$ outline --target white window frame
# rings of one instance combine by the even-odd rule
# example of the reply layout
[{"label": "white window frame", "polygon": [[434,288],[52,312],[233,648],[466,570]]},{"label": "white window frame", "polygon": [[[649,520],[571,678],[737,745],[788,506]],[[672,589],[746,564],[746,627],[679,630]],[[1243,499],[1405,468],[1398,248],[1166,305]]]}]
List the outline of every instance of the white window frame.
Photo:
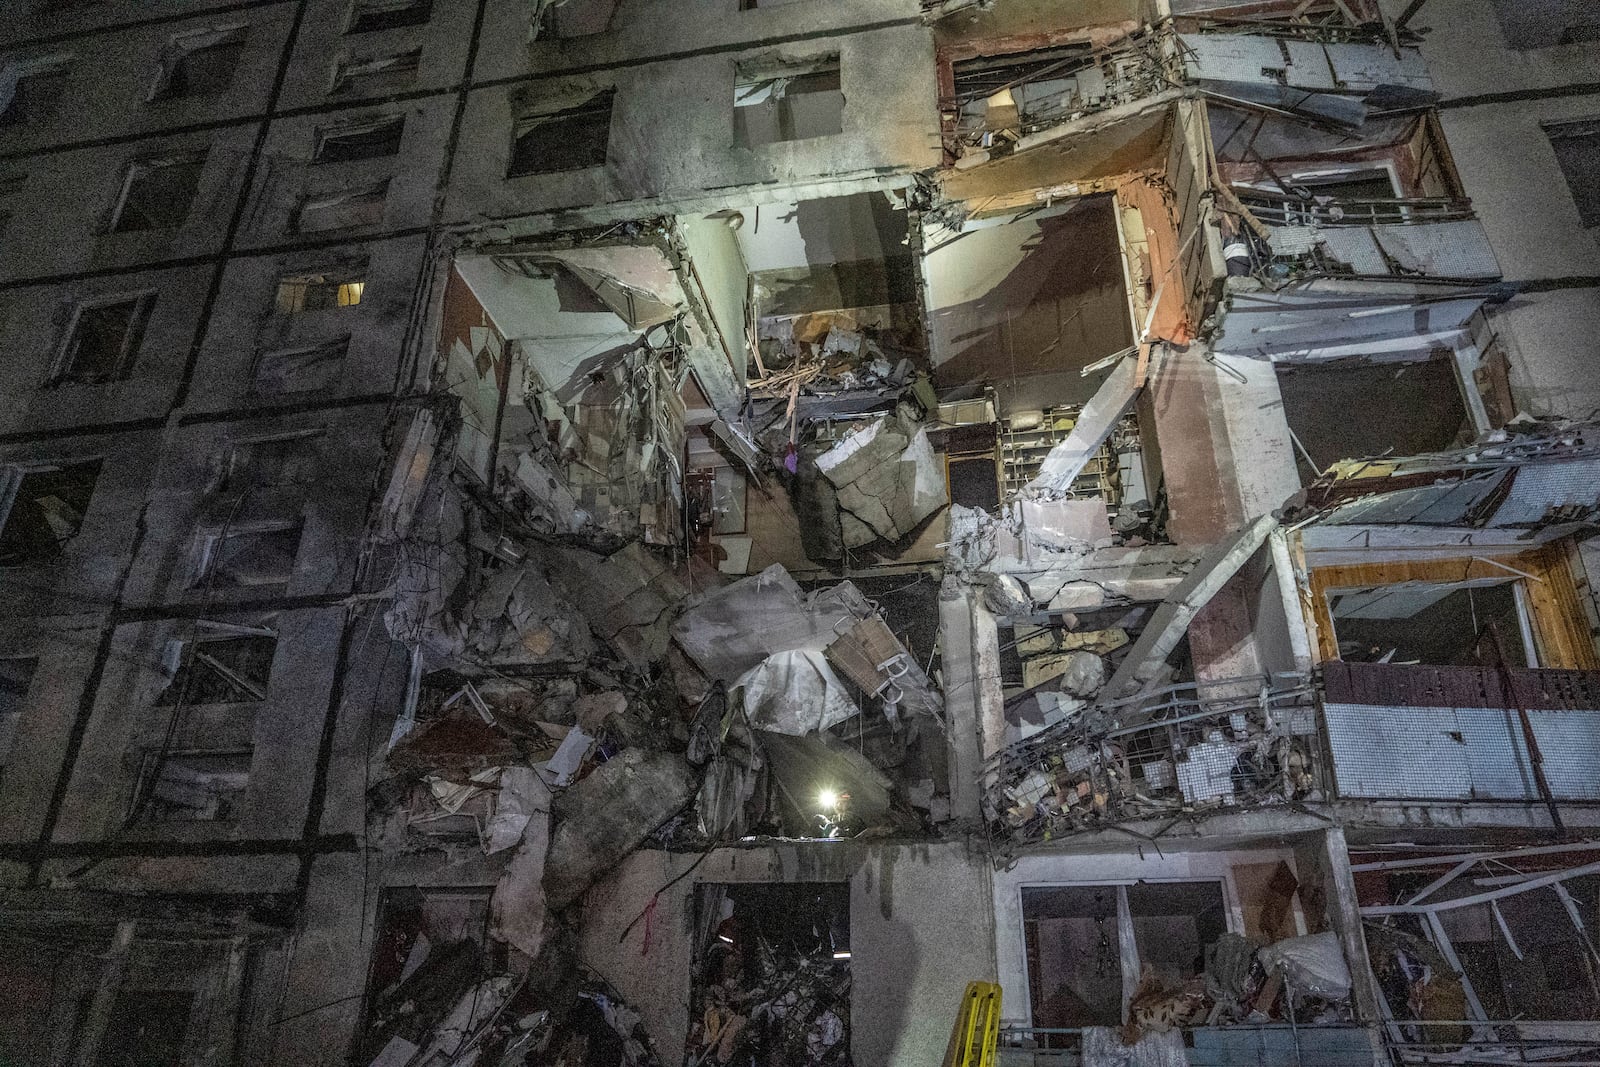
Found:
[{"label": "white window frame", "polygon": [[[135,317],[144,314],[146,327],[158,293],[154,288],[137,291],[102,295],[77,301],[74,305],[68,325],[58,345],[47,380],[51,384],[65,383],[71,349],[83,312],[127,302],[136,302]],[[126,369],[137,354],[133,338],[125,336],[117,364],[119,369]]]},{"label": "white window frame", "polygon": [[165,92],[177,63],[190,54],[215,45],[237,41],[242,44],[247,41],[248,23],[237,23],[229,25],[190,31],[171,37],[164,49],[153,80],[145,98],[147,103],[155,103],[170,99],[185,99],[187,96],[167,97]]}]

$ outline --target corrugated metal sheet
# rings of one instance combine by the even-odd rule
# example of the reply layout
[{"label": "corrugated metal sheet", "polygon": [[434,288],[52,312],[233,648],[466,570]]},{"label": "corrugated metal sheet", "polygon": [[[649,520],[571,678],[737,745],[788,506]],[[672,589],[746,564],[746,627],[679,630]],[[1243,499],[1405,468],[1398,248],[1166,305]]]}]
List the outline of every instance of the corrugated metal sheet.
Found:
[{"label": "corrugated metal sheet", "polygon": [[[1504,673],[1494,668],[1330,662],[1323,664],[1324,689],[1328,703],[1407,707],[1503,708],[1510,704],[1532,709],[1561,710],[1586,710],[1600,707],[1600,671],[1513,668]],[[1508,674],[1513,696],[1507,693]]]},{"label": "corrugated metal sheet", "polygon": [[1462,524],[1475,506],[1493,491],[1507,474],[1502,471],[1489,471],[1458,480],[1454,478],[1430,485],[1398,490],[1352,501],[1336,509],[1323,522],[1333,525],[1372,524],[1394,524],[1450,526]]}]

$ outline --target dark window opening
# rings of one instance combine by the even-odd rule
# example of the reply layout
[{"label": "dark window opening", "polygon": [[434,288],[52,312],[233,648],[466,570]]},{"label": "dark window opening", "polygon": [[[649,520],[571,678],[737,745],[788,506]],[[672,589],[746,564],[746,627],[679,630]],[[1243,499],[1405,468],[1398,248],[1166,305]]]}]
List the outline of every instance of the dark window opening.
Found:
[{"label": "dark window opening", "polygon": [[1128,886],[1126,891],[1132,928],[1142,972],[1151,970],[1168,984],[1181,984],[1205,974],[1204,950],[1227,932],[1227,919],[1221,882],[1189,882],[1185,883],[1144,883]]},{"label": "dark window opening", "polygon": [[414,49],[396,54],[366,59],[347,58],[339,63],[331,93],[342,94],[358,89],[368,94],[378,94],[407,87],[414,81],[420,66],[420,49]]},{"label": "dark window opening", "polygon": [[348,33],[360,33],[423,25],[431,19],[433,0],[358,0],[352,11]]},{"label": "dark window opening", "polygon": [[456,1004],[463,990],[486,975],[502,973],[506,965],[505,943],[489,938],[489,889],[427,889],[406,887],[385,890],[379,904],[375,938],[368,978],[360,1063],[371,1063],[392,1039],[399,1038],[421,1046]]},{"label": "dark window opening", "polygon": [[241,442],[234,445],[228,453],[219,489],[225,493],[304,484],[314,476],[317,457],[313,444],[316,433],[300,433],[290,436]]},{"label": "dark window opening", "polygon": [[206,558],[199,584],[208,587],[243,587],[286,584],[292,576],[303,528],[297,524],[271,529],[234,531],[212,536],[206,547]]},{"label": "dark window opening", "polygon": [[359,305],[364,294],[365,282],[365,270],[347,272],[287,275],[279,279],[275,302],[278,311],[286,314],[349,307]]},{"label": "dark window opening", "polygon": [[0,113],[0,127],[36,125],[53,117],[59,101],[63,98],[67,83],[67,66],[63,63],[21,73],[12,89],[9,103]]},{"label": "dark window opening", "polygon": [[135,814],[142,820],[152,822],[189,821],[236,821],[239,817],[249,784],[252,755],[248,750],[227,752],[152,752],[144,758],[135,805]]},{"label": "dark window opening", "polygon": [[325,196],[307,197],[296,210],[293,229],[297,233],[312,233],[376,225],[382,222],[386,204],[389,180],[385,179],[363,188]]},{"label": "dark window opening", "polygon": [[17,484],[0,530],[0,567],[55,561],[60,557],[67,542],[77,535],[84,520],[100,469],[100,460],[92,460],[53,468],[24,471],[17,475]]},{"label": "dark window opening", "polygon": [[[1384,455],[1410,456],[1444,450],[1471,441],[1474,435],[1453,359],[1447,352],[1427,359],[1408,361],[1376,361],[1359,357],[1304,363],[1278,363],[1275,368],[1298,467],[1306,485],[1339,460],[1368,458]],[[1359,410],[1361,418],[1350,417]]]},{"label": "dark window opening", "polygon": [[614,95],[609,89],[575,107],[551,113],[526,116],[517,123],[508,177],[577,170],[606,163]]},{"label": "dark window opening", "polygon": [[183,1062],[188,1030],[196,993],[179,990],[143,990],[123,989],[118,993],[112,1008],[96,1062],[111,1067],[162,1067]]},{"label": "dark window opening", "polygon": [[947,458],[947,479],[950,499],[953,504],[993,512],[998,509],[1000,501],[999,486],[999,468],[993,452],[974,455],[952,455]]},{"label": "dark window opening", "polygon": [[803,71],[754,73],[737,71],[734,92],[734,140],[737,147],[751,148],[769,144],[835,135],[843,132],[844,97],[838,61],[836,57]]},{"label": "dark window opening", "polygon": [[204,160],[201,156],[176,159],[140,161],[130,165],[124,181],[111,230],[118,233],[176,228],[185,221],[198,191]]},{"label": "dark window opening", "polygon": [[1122,1022],[1123,1005],[1118,886],[1089,886],[1085,887],[1026,887],[1022,889],[1024,940],[1032,1022],[1036,1028],[1064,1028],[1088,1026],[1116,1026]]},{"label": "dark window opening", "polygon": [[129,299],[86,305],[79,308],[59,361],[53,381],[89,384],[102,383],[126,378],[134,362],[154,301],[153,295],[145,294]]},{"label": "dark window opening", "polygon": [[1498,633],[1510,668],[1530,667],[1533,659],[1525,637],[1524,618],[1516,579],[1502,582],[1444,583],[1409,582],[1397,585],[1330,592],[1329,603],[1340,655],[1344,661],[1445,666],[1494,666],[1499,664],[1488,630],[1491,624]]},{"label": "dark window opening", "polygon": [[[848,883],[704,884],[697,886],[695,905],[695,953],[691,965],[690,1061],[801,1064],[841,1067],[850,1063],[851,1027],[850,1008],[852,972]],[[720,1028],[736,1017],[749,1020],[731,1034]]]},{"label": "dark window opening", "polygon": [[1338,173],[1289,177],[1285,179],[1285,184],[1292,190],[1316,197],[1331,197],[1339,201],[1380,200],[1395,199],[1398,195],[1393,178],[1389,171],[1380,167]]},{"label": "dark window opening", "polygon": [[259,396],[267,396],[324,391],[333,387],[339,380],[350,341],[347,336],[321,345],[305,348],[264,352],[259,355],[253,372],[251,392]]},{"label": "dark window opening", "polygon": [[1586,227],[1600,226],[1600,118],[1586,121],[1546,125],[1545,129],[1569,189],[1577,206],[1582,224]]},{"label": "dark window opening", "polygon": [[404,127],[404,116],[394,116],[377,122],[348,126],[325,128],[318,131],[313,160],[318,163],[345,162],[393,156],[399,153]]},{"label": "dark window opening", "polygon": [[207,42],[187,45],[182,41],[174,42],[172,55],[164,65],[153,99],[162,100],[219,94],[229,90],[245,46],[244,30],[236,30],[220,36],[209,34]]},{"label": "dark window opening", "polygon": [[274,635],[250,634],[226,637],[209,637],[183,643],[180,655],[180,663],[170,682],[155,703],[161,706],[251,702],[265,700],[277,641]]},{"label": "dark window opening", "polygon": [[570,39],[598,34],[608,30],[620,0],[567,0],[544,7],[540,17],[536,36],[558,39]]}]

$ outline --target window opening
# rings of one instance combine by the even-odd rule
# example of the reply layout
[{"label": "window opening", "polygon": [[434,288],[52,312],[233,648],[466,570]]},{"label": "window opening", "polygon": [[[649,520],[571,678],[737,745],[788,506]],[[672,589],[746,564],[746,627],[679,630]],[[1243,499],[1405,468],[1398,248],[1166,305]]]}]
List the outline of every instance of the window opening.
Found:
[{"label": "window opening", "polygon": [[1545,125],[1545,129],[1569,189],[1577,206],[1581,222],[1586,227],[1600,226],[1600,118],[1575,122]]},{"label": "window opening", "polygon": [[[702,884],[695,888],[695,953],[691,966],[690,1060],[694,1062],[747,1062],[846,1066],[850,1062],[852,961],[848,883]],[[739,1020],[747,1020],[730,1035],[725,1026],[739,1026]]]},{"label": "window opening", "polygon": [[386,201],[389,178],[365,187],[330,195],[307,197],[295,212],[294,229],[296,233],[311,233],[376,225],[382,222]]},{"label": "window opening", "polygon": [[141,820],[151,822],[190,821],[235,821],[239,817],[249,784],[252,755],[248,749],[224,752],[191,751],[151,752],[144,757],[133,809]]},{"label": "window opening", "polygon": [[302,484],[310,480],[316,459],[313,440],[321,431],[310,431],[285,436],[237,442],[228,450],[220,490],[226,492]]},{"label": "window opening", "polygon": [[558,111],[526,115],[517,122],[508,175],[512,177],[567,171],[602,165],[606,162],[614,95],[614,91],[608,90],[592,97],[577,106]]},{"label": "window opening", "polygon": [[260,396],[269,396],[324,391],[333,387],[339,381],[350,338],[345,336],[316,346],[263,352],[259,355],[252,376],[251,393]]},{"label": "window opening", "polygon": [[78,307],[52,381],[86,384],[97,384],[126,378],[131,369],[154,303],[154,294],[142,294],[135,297],[89,303]]},{"label": "window opening", "polygon": [[1497,629],[1510,667],[1528,667],[1535,662],[1524,622],[1525,608],[1518,592],[1519,579],[1490,579],[1453,583],[1408,582],[1387,586],[1329,592],[1329,604],[1342,661],[1447,666],[1495,666],[1498,661],[1486,634],[1491,623]]},{"label": "window opening", "polygon": [[397,155],[400,149],[404,127],[404,116],[392,116],[373,122],[318,129],[313,158],[316,163],[346,162]]},{"label": "window opening", "polygon": [[[41,124],[54,116],[56,109],[66,90],[70,60],[65,57],[47,57],[8,65],[0,70],[0,128]],[[9,75],[14,79],[7,94],[4,87]]]},{"label": "window opening", "polygon": [[187,641],[174,642],[169,651],[178,661],[170,681],[155,702],[159,706],[191,706],[200,704],[256,702],[266,698],[277,639],[273,631],[258,629],[254,632],[203,635]]},{"label": "window opening", "polygon": [[737,71],[733,102],[735,145],[751,149],[766,144],[807,139],[843,133],[844,100],[838,57],[834,56],[815,65],[793,71],[751,70],[742,67]]},{"label": "window opening", "polygon": [[360,304],[365,290],[365,268],[358,270],[328,273],[293,274],[280,277],[275,302],[278,311],[289,314],[355,306]]},{"label": "window opening", "polygon": [[136,161],[127,170],[110,230],[118,233],[177,228],[186,220],[197,193],[204,163],[204,156],[186,156],[177,158]]},{"label": "window opening", "polygon": [[286,584],[292,576],[302,532],[301,524],[229,532],[209,535],[205,543],[204,562],[197,585],[212,587],[243,587]]},{"label": "window opening", "polygon": [[423,25],[430,20],[432,13],[432,0],[357,0],[352,9],[348,33],[360,33]]},{"label": "window opening", "polygon": [[338,63],[331,92],[335,94],[347,93],[358,89],[371,95],[408,86],[414,81],[420,65],[420,48],[389,55],[363,59],[346,57]]},{"label": "window opening", "polygon": [[13,471],[8,478],[0,478],[0,491],[8,480],[13,487],[0,532],[0,567],[50,562],[60,558],[67,542],[77,535],[84,520],[101,466],[99,459],[50,467]]},{"label": "window opening", "polygon": [[237,27],[232,29],[191,34],[176,38],[170,43],[151,97],[153,101],[219,94],[229,90],[245,46],[245,28]]}]

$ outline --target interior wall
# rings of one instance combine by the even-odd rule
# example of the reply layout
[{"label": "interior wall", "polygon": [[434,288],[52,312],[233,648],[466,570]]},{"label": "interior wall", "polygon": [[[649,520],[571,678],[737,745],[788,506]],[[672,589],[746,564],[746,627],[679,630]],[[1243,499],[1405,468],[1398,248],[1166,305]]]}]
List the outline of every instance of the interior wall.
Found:
[{"label": "interior wall", "polygon": [[987,382],[996,385],[1001,414],[1088,401],[1105,376],[1103,372],[1083,378],[1078,370],[1129,345],[1134,340],[1112,198],[1086,198],[1012,222],[970,229],[934,248],[924,259],[935,382],[942,391]]},{"label": "interior wall", "polygon": [[907,231],[906,212],[895,208],[886,194],[880,192],[865,192],[844,196],[774,204],[753,205],[743,210],[744,223],[734,232],[749,273],[755,273],[813,265],[878,260],[908,253],[903,241]]}]

